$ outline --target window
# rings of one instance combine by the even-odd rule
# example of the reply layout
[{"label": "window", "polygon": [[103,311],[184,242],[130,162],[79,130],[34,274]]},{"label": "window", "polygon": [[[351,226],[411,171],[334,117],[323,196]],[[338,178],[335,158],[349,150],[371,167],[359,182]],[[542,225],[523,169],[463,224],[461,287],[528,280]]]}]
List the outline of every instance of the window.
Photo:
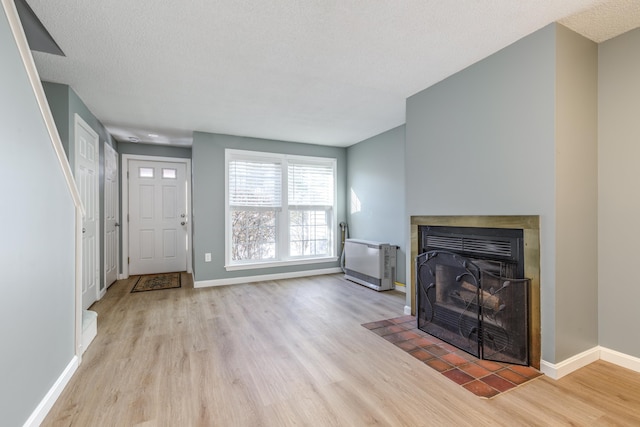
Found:
[{"label": "window", "polygon": [[154,176],[154,168],[144,167],[139,167],[139,177],[142,178],[153,178]]},{"label": "window", "polygon": [[254,266],[283,265],[314,260],[325,260],[334,257],[335,191],[336,159],[304,157],[234,150],[226,150],[227,195],[226,200],[226,265],[228,269],[250,268]]},{"label": "window", "polygon": [[162,168],[162,178],[165,179],[177,179],[177,169],[169,168]]}]

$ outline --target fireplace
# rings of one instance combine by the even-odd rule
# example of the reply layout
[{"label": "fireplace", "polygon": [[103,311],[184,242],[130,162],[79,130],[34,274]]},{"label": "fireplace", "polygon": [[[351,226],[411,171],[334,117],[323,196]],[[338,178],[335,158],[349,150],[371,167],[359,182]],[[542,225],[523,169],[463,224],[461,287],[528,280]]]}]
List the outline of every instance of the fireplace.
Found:
[{"label": "fireplace", "polygon": [[417,293],[417,316],[419,328],[479,358],[529,366],[528,309],[529,280],[522,277],[524,273],[523,246],[523,231],[516,229],[503,229],[427,226],[420,226],[418,233],[422,252],[416,259]]},{"label": "fireplace", "polygon": [[420,328],[480,358],[530,366],[540,368],[540,331],[539,218],[535,216],[412,216],[411,221],[411,239],[413,264],[411,274],[411,309],[418,319]]}]

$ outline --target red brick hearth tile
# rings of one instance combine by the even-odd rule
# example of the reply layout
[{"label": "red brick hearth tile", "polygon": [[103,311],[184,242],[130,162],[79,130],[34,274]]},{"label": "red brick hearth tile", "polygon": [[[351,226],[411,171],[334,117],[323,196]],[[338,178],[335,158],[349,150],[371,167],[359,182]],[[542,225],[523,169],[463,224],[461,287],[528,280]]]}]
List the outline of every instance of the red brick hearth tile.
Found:
[{"label": "red brick hearth tile", "polygon": [[512,383],[492,373],[491,375],[481,378],[480,381],[484,382],[494,388],[501,392],[504,392],[516,386]]},{"label": "red brick hearth tile", "polygon": [[463,371],[476,378],[480,378],[488,375],[492,372],[470,361],[469,363],[459,366],[458,368]]},{"label": "red brick hearth tile", "polygon": [[410,341],[416,345],[416,346],[421,347],[426,347],[432,345],[433,345],[432,341],[424,337],[422,337],[420,338],[413,339]]},{"label": "red brick hearth tile", "polygon": [[392,325],[394,324],[391,321],[387,320],[380,320],[382,321],[377,321],[363,324],[362,326],[370,330],[379,328]]},{"label": "red brick hearth tile", "polygon": [[454,353],[466,359],[467,361],[474,362],[478,360],[478,358],[462,350],[458,350]]},{"label": "red brick hearth tile", "polygon": [[405,330],[396,325],[391,325],[383,327],[379,328],[370,330],[378,335],[383,336],[404,331]]},{"label": "red brick hearth tile", "polygon": [[415,322],[404,322],[397,325],[407,330],[412,330],[412,331],[417,333],[419,331],[416,327],[416,326]]},{"label": "red brick hearth tile", "polygon": [[418,339],[421,337],[412,331],[404,331],[397,334],[397,335],[401,336],[406,340]]},{"label": "red brick hearth tile", "polygon": [[436,356],[440,357],[450,353],[449,352],[449,351],[443,348],[439,345],[430,345],[426,347],[423,348]]},{"label": "red brick hearth tile", "polygon": [[456,368],[441,373],[453,381],[460,385],[466,384],[474,380],[474,378],[466,373]]},{"label": "red brick hearth tile", "polygon": [[480,397],[490,398],[500,393],[488,385],[487,384],[477,380],[475,380],[462,386],[471,392]]},{"label": "red brick hearth tile", "polygon": [[435,358],[432,359],[425,362],[427,365],[440,372],[443,372],[448,370],[452,368],[452,366],[445,362],[439,359]]},{"label": "red brick hearth tile", "polygon": [[526,378],[530,379],[535,378],[543,374],[534,368],[526,366],[514,365],[513,365],[509,368]]},{"label": "red brick hearth tile", "polygon": [[414,350],[418,348],[417,346],[410,341],[401,341],[394,344],[396,345],[396,346],[407,352],[413,351]]},{"label": "red brick hearth tile", "polygon": [[441,359],[454,366],[458,366],[463,365],[468,363],[468,360],[454,353],[448,353],[450,354],[442,355]]},{"label": "red brick hearth tile", "polygon": [[425,332],[417,328],[413,330],[413,331],[422,337],[425,337],[432,338],[432,336]]},{"label": "red brick hearth tile", "polygon": [[389,321],[395,324],[405,323],[408,322],[413,322],[414,326],[415,325],[416,321],[416,318],[412,316],[408,315],[404,316],[403,316],[395,318],[389,319]]},{"label": "red brick hearth tile", "polygon": [[497,362],[495,362],[487,360],[478,360],[477,363],[479,365],[490,371],[496,371],[501,369],[505,366]]},{"label": "red brick hearth tile", "polygon": [[446,350],[450,352],[455,352],[459,350],[460,349],[450,344],[442,342],[442,343],[439,344],[439,346]]},{"label": "red brick hearth tile", "polygon": [[496,372],[496,376],[497,375],[517,385],[519,385],[527,381],[528,381],[528,379],[521,375],[515,372],[509,368],[504,369]]},{"label": "red brick hearth tile", "polygon": [[419,348],[408,353],[412,355],[412,356],[422,361],[427,361],[436,358],[432,354],[422,349]]},{"label": "red brick hearth tile", "polygon": [[386,335],[383,336],[384,339],[392,343],[396,343],[401,341],[405,341],[405,339],[406,338],[402,337],[402,332],[398,333],[397,333]]}]

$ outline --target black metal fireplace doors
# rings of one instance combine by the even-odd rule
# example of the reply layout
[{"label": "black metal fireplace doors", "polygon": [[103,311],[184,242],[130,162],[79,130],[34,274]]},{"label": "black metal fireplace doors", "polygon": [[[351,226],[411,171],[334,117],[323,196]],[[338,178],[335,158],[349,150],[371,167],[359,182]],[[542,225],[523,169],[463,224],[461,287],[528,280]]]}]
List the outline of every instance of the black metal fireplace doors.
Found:
[{"label": "black metal fireplace doors", "polygon": [[500,277],[483,270],[469,258],[448,251],[432,250],[419,255],[416,259],[417,295],[417,316],[418,328],[479,358],[503,362],[528,365],[529,361],[528,302],[529,280]]}]

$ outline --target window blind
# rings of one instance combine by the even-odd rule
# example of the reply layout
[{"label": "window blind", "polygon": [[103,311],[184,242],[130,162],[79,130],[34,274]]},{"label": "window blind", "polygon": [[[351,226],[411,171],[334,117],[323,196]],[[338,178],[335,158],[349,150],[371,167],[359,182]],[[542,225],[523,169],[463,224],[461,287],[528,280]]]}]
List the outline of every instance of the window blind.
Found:
[{"label": "window blind", "polygon": [[334,173],[331,165],[323,165],[299,163],[292,163],[290,162],[288,166],[288,203],[292,206],[333,206],[334,200]]},{"label": "window blind", "polygon": [[237,207],[281,207],[282,193],[282,181],[281,164],[276,162],[269,162],[238,160],[231,160],[229,163],[229,205]]}]

